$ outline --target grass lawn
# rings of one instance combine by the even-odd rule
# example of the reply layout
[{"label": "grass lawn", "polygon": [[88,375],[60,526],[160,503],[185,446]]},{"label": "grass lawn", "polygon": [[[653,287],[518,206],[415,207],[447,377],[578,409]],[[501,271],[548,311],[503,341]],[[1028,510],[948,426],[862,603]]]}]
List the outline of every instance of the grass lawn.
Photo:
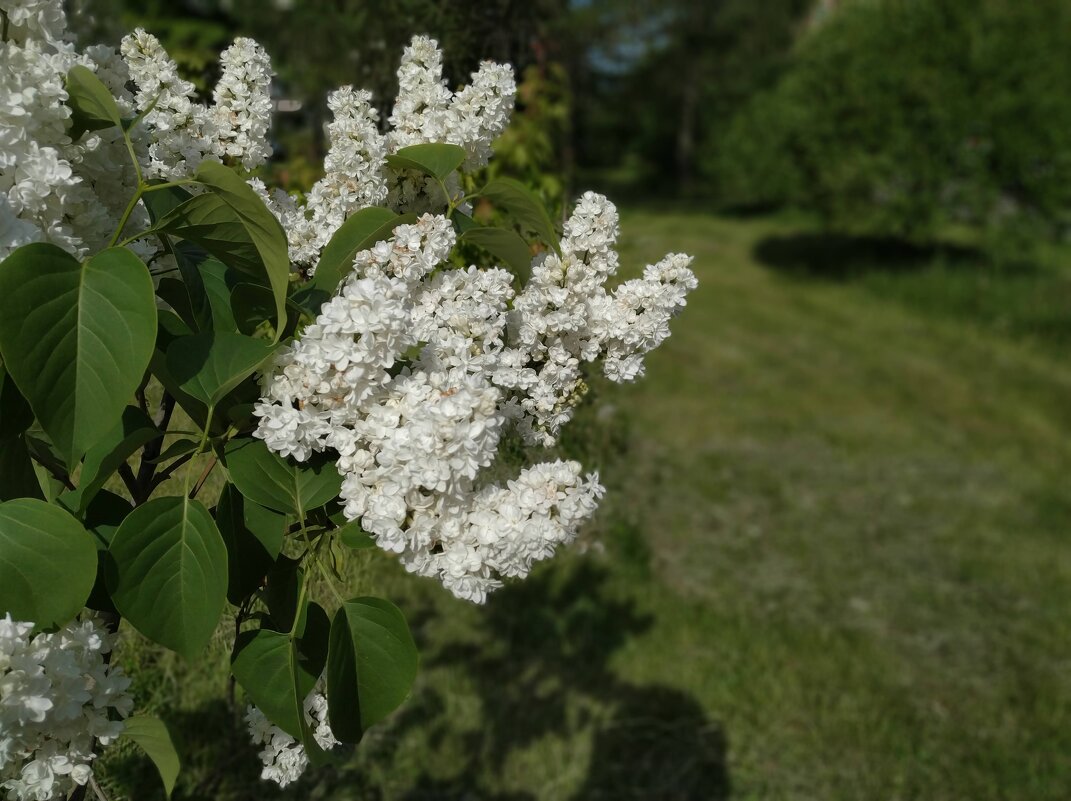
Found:
[{"label": "grass lawn", "polygon": [[[622,259],[631,273],[671,249],[695,254],[700,283],[669,341],[649,359],[647,379],[628,387],[596,386],[583,437],[564,447],[602,470],[609,492],[597,522],[576,547],[478,608],[454,600],[428,581],[408,578],[384,554],[367,554],[353,572],[353,591],[387,594],[406,610],[421,646],[424,666],[412,699],[389,723],[372,732],[353,758],[280,794],[256,781],[257,759],[231,727],[221,670],[181,664],[148,648],[130,647],[143,705],[177,691],[180,705],[159,710],[178,727],[189,769],[176,798],[507,801],[638,801],[710,799],[1068,799],[1071,795],[1071,373],[1066,347],[1071,317],[1071,277],[1053,267],[1029,273],[988,272],[965,256],[922,263],[873,265],[852,247],[800,250],[799,223],[636,212],[624,215]],[[110,759],[115,797],[151,798],[156,791],[148,765],[120,753]]]}]

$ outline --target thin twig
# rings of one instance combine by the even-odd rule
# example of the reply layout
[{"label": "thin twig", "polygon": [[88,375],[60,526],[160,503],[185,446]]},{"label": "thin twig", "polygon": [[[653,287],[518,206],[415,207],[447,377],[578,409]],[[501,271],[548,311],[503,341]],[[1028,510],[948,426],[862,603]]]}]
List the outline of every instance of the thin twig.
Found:
[{"label": "thin twig", "polygon": [[210,474],[216,465],[218,461],[217,457],[213,456],[203,471],[189,496],[191,499],[195,497],[203,486]]},{"label": "thin twig", "polygon": [[91,773],[89,781],[90,786],[93,790],[99,801],[108,801],[107,797],[97,782],[94,776]]}]

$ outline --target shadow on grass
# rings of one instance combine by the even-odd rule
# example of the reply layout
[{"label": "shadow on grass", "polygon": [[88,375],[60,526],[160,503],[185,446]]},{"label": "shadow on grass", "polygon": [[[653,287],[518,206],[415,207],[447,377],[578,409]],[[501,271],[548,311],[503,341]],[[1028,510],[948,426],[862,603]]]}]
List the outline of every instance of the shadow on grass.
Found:
[{"label": "shadow on grass", "polygon": [[804,232],[794,234],[769,236],[756,243],[752,252],[755,259],[770,268],[787,274],[844,281],[872,272],[905,272],[921,270],[938,263],[954,268],[976,266],[986,258],[979,249],[950,243],[921,244],[890,237],[853,236],[833,233]]},{"label": "shadow on grass", "polygon": [[672,687],[624,682],[610,668],[611,657],[631,638],[647,630],[655,620],[637,610],[634,600],[614,596],[608,585],[608,571],[585,558],[564,570],[545,570],[496,594],[482,612],[479,636],[466,643],[454,643],[424,658],[429,667],[459,667],[473,677],[483,715],[479,730],[453,733],[448,716],[427,712],[446,709],[445,689],[429,688],[421,702],[412,706],[399,727],[434,727],[434,740],[463,737],[467,763],[448,780],[421,775],[403,801],[534,801],[536,795],[523,792],[497,792],[486,786],[488,777],[499,776],[513,756],[542,740],[553,739],[568,749],[589,748],[587,772],[567,801],[658,801],[716,801],[729,797],[725,738],[720,726],[709,720],[695,699]]}]

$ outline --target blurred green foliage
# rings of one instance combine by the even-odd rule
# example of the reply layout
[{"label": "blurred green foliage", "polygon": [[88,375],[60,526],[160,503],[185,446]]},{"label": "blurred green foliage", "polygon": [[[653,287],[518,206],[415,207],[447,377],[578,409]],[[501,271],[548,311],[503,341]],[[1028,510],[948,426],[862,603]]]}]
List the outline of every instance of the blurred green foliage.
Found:
[{"label": "blurred green foliage", "polygon": [[951,222],[964,222],[992,231],[1016,247],[1039,236],[1065,232],[1071,198],[1071,94],[1071,54],[1065,38],[1071,22],[1071,6],[1061,0],[1033,0],[1027,3],[1004,0],[882,0],[849,4],[802,40],[791,66],[773,90],[758,94],[735,120],[724,139],[705,153],[721,202],[739,206],[776,206],[790,204],[818,212],[830,226],[840,231],[928,239]]}]

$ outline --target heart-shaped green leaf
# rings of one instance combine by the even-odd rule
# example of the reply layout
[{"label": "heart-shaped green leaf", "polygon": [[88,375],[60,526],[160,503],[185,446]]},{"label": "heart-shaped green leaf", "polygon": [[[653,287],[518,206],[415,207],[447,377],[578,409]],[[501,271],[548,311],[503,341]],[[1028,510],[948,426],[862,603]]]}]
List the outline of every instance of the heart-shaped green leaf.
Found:
[{"label": "heart-shaped green leaf", "polygon": [[[263,542],[257,532],[250,528],[246,521],[246,505],[255,506],[252,502],[247,501],[233,485],[227,484],[223,489],[215,511],[215,519],[228,551],[228,599],[237,606],[250,594],[259,588],[273,565],[282,545],[283,527],[279,526],[277,541]],[[271,532],[260,527],[261,534]]]},{"label": "heart-shaped green leaf", "polygon": [[160,719],[149,716],[138,715],[128,718],[124,723],[122,736],[127,737],[142,749],[155,765],[159,773],[164,786],[166,796],[170,798],[180,770],[180,763],[177,751],[167,727]]},{"label": "heart-shaped green leaf", "polygon": [[144,635],[190,659],[194,658],[209,641],[225,605],[228,566],[226,546],[211,516],[199,501],[180,496],[153,499],[131,512],[116,531],[109,549],[112,565],[108,575],[108,590],[118,610]]},{"label": "heart-shaped green leaf", "polygon": [[47,628],[64,625],[84,607],[93,585],[96,573],[97,553],[93,538],[77,520],[60,508],[35,499],[21,498],[0,504],[0,616],[9,612],[14,620],[33,621],[38,627]]},{"label": "heart-shaped green leaf", "polygon": [[265,507],[289,514],[298,515],[323,505],[337,496],[341,488],[341,478],[331,461],[318,457],[305,463],[298,463],[290,459],[285,459],[270,451],[263,441],[255,439],[236,439],[229,442],[226,451],[226,466],[232,482],[246,498]]},{"label": "heart-shaped green leaf", "polygon": [[387,163],[393,170],[416,170],[443,181],[463,163],[466,155],[465,150],[457,145],[442,143],[427,143],[414,145],[402,148],[394,154],[387,156]]},{"label": "heart-shaped green leaf", "polygon": [[119,109],[114,98],[109,90],[91,70],[82,65],[75,65],[69,71],[66,78],[66,89],[68,96],[68,104],[72,112],[71,117],[72,127],[70,133],[71,139],[75,141],[86,131],[93,131],[122,125]]},{"label": "heart-shaped green leaf", "polygon": [[278,328],[281,333],[285,320],[285,302],[290,273],[287,238],[282,226],[251,187],[232,170],[214,161],[206,160],[199,165],[194,177],[227,206],[242,223],[258,255],[262,267],[258,274],[265,275],[275,296]]},{"label": "heart-shaped green leaf", "polygon": [[183,391],[207,405],[214,406],[243,380],[252,374],[272,353],[273,347],[263,340],[225,331],[209,331],[174,339],[168,347],[166,357],[168,369]]},{"label": "heart-shaped green leaf", "polygon": [[407,624],[400,610],[388,601],[372,597],[362,597],[344,602],[336,613],[331,627],[327,668],[327,678],[330,726],[335,737],[344,742],[358,742],[367,729],[394,711],[408,696],[417,672],[418,654]]},{"label": "heart-shaped green leaf", "polygon": [[287,634],[264,629],[253,632],[245,632],[239,636],[236,646],[236,654],[232,664],[232,672],[251,700],[267,718],[284,731],[300,741],[308,740],[308,727],[304,717],[304,700],[314,687],[318,675],[313,673],[306,659],[299,652],[295,641]]},{"label": "heart-shaped green leaf", "polygon": [[6,367],[69,467],[119,423],[124,408],[140,383],[153,352],[157,317],[152,281],[145,265],[127,249],[109,248],[82,264],[54,244],[35,243],[18,249],[0,265],[0,348]]}]

